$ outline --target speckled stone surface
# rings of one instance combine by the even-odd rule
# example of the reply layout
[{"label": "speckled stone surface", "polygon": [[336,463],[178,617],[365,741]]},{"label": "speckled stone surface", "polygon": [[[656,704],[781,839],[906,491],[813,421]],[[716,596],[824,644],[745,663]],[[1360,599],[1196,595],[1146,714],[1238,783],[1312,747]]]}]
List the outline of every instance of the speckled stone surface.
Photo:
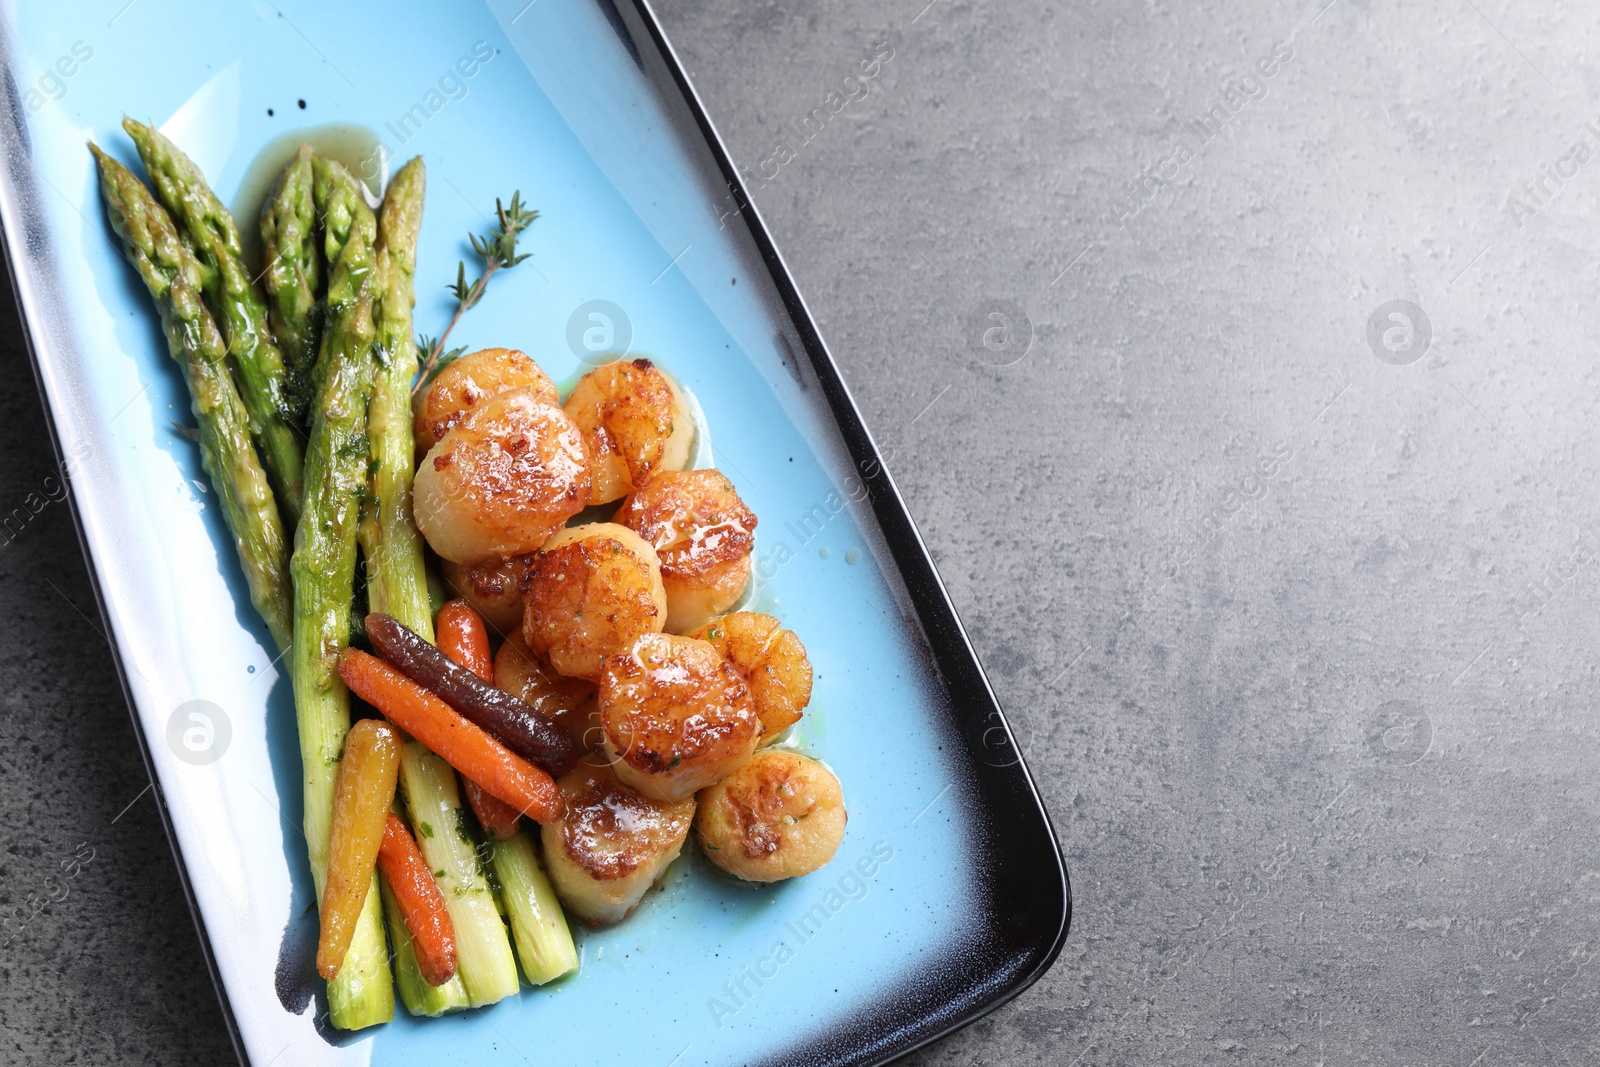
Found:
[{"label": "speckled stone surface", "polygon": [[[1585,1065],[1600,1061],[1597,727],[1597,351],[1600,279],[1600,8],[1578,3],[1327,1],[1185,5],[1156,1],[801,3],[662,0],[662,18],[736,159],[762,178],[753,192],[880,442],[1026,748],[1073,873],[1074,930],[1055,968],[1012,1004],[909,1061],[935,1065]],[[0,953],[0,1063],[222,1063],[231,1057],[111,668],[66,509],[52,503],[0,550],[3,823],[0,904],[14,908],[83,843],[95,853]],[[20,502],[52,473],[14,319],[6,310],[0,499]],[[845,82],[882,44],[893,52],[869,83]],[[827,120],[805,144],[790,131],[819,107]]]}]

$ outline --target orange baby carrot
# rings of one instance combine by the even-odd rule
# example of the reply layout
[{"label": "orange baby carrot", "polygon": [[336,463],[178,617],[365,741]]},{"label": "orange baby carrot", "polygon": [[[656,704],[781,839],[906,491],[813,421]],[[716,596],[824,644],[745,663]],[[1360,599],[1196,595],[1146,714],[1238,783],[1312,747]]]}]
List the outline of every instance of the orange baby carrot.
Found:
[{"label": "orange baby carrot", "polygon": [[553,822],[562,812],[562,798],[549,774],[521,759],[434,695],[382,660],[356,649],[347,649],[339,658],[339,673],[348,687],[468,778],[477,781],[487,792],[541,823]]},{"label": "orange baby carrot", "polygon": [[475,609],[464,599],[456,599],[445,604],[438,612],[435,624],[438,648],[458,664],[493,684],[493,668],[489,648],[489,639],[484,621]]},{"label": "orange baby carrot", "polygon": [[[489,682],[493,683],[493,666],[486,627],[479,613],[464,599],[456,599],[445,604],[438,613],[435,624],[438,646],[451,660]],[[519,827],[520,814],[517,810],[492,796],[470,778],[465,778],[463,782],[468,801],[481,826],[494,840],[505,840],[516,833]]]},{"label": "orange baby carrot", "polygon": [[328,864],[320,909],[320,932],[316,964],[320,976],[331,981],[336,976],[348,950],[369,890],[384,830],[385,818],[395,794],[402,742],[392,725],[375,719],[363,719],[348,731],[337,778],[330,834]]},{"label": "orange baby carrot", "polygon": [[400,818],[391,812],[387,817],[377,863],[393,894],[412,939],[419,970],[430,985],[439,986],[450,980],[457,968],[453,926],[442,893],[416,843]]},{"label": "orange baby carrot", "polygon": [[463,778],[463,786],[468,802],[484,831],[495,841],[503,841],[515,835],[520,827],[520,813],[518,809],[498,799],[469,778]]}]

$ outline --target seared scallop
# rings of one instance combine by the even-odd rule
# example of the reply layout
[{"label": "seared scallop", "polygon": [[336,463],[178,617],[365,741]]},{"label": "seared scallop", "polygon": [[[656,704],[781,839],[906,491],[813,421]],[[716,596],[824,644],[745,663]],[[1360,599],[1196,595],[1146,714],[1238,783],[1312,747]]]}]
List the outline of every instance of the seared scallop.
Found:
[{"label": "seared scallop", "polygon": [[416,405],[414,427],[418,450],[426,452],[483,401],[508,391],[523,390],[541,403],[559,407],[559,395],[553,382],[535,361],[520,351],[502,348],[488,348],[461,356],[438,373]]},{"label": "seared scallop", "polygon": [[705,855],[726,872],[750,881],[770,882],[811,873],[830,861],[843,839],[847,817],[839,782],[832,772],[816,761],[786,750],[768,749],[757,753],[726,779],[700,792],[695,823],[697,836]]},{"label": "seared scallop", "polygon": [[644,634],[625,653],[609,657],[599,687],[599,706],[604,733],[604,751],[614,764],[618,778],[650,798],[678,801],[728,775],[755,752],[762,728],[744,678],[706,641],[668,634]]},{"label": "seared scallop", "polygon": [[512,630],[494,658],[494,685],[521,699],[539,713],[562,724],[585,749],[599,747],[601,735],[593,682],[561,676],[545,659],[530,650],[521,634],[520,627]]},{"label": "seared scallop", "polygon": [[799,720],[811,697],[813,672],[803,644],[793,632],[782,627],[778,619],[770,615],[751,612],[735,612],[710,622],[692,635],[707,641],[740,672],[749,685],[756,710],[762,722],[762,744],[770,743],[785,729]]},{"label": "seared scallop", "polygon": [[457,563],[474,564],[493,558],[533,552],[586,503],[589,485],[587,460],[580,435],[563,410],[540,402],[518,389],[488,398],[431,448],[415,475],[414,510],[418,528],[439,556]]},{"label": "seared scallop", "polygon": [[696,429],[688,403],[675,382],[648,359],[639,358],[602,364],[578,381],[563,406],[581,430],[593,474],[589,505],[599,505],[621,498],[656,470],[682,470],[688,463]]},{"label": "seared scallop", "polygon": [[441,567],[441,574],[446,586],[471,604],[483,617],[493,633],[503,637],[520,628],[523,611],[521,587],[527,564],[526,556],[495,557],[475,565],[464,565],[445,560]]},{"label": "seared scallop", "polygon": [[618,922],[632,910],[680,852],[694,817],[694,798],[665,803],[646,798],[621,783],[608,767],[586,760],[557,782],[565,804],[564,816],[540,827],[545,865],[566,911],[591,926]]},{"label": "seared scallop", "polygon": [[668,604],[667,632],[688,633],[731,607],[739,599],[749,581],[756,519],[725,475],[711,468],[687,471],[658,471],[643,481],[624,502],[613,520],[638,532],[658,552]]},{"label": "seared scallop", "polygon": [[562,529],[531,559],[524,586],[524,636],[530,649],[545,657],[562,676],[599,681],[607,658],[627,649],[640,634],[661,631],[666,618],[666,599],[661,579],[659,561],[654,549],[629,528],[609,523],[595,523]]}]

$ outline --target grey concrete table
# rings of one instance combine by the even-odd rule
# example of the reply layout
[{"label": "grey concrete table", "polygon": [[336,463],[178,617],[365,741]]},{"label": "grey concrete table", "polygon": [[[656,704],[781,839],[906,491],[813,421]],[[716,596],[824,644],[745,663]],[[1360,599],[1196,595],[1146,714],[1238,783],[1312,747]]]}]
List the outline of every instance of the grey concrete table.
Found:
[{"label": "grey concrete table", "polygon": [[[1025,743],[1072,869],[1077,909],[1069,945],[1049,975],[1014,1003],[913,1060],[933,1064],[1583,1065],[1596,1062],[1598,841],[1596,536],[1600,208],[1600,9],[1591,4],[1365,0],[1185,5],[1098,0],[854,4],[661,0],[668,27],[812,303]],[[32,891],[82,844],[95,856],[0,954],[0,1061],[24,1063],[222,1063],[230,1055],[136,754],[65,508],[51,503],[0,549],[0,692],[2,905]],[[14,319],[6,319],[12,387],[0,394],[6,511],[51,476]],[[872,80],[846,80],[887,49]]]}]

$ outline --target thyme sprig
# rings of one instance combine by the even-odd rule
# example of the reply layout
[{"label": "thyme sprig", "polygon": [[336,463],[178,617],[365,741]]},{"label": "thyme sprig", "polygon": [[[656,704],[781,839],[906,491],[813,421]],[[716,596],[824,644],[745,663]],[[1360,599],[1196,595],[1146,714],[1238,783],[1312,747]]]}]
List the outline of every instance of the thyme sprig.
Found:
[{"label": "thyme sprig", "polygon": [[466,351],[465,346],[445,350],[445,342],[466,311],[477,305],[483,297],[490,279],[497,271],[514,267],[532,254],[517,252],[518,237],[539,217],[539,211],[523,207],[519,191],[515,191],[508,206],[496,198],[496,213],[499,224],[498,230],[482,235],[469,233],[469,240],[475,252],[484,262],[482,273],[469,285],[464,261],[459,261],[457,281],[446,289],[456,297],[457,306],[443,333],[436,338],[419,334],[418,348],[426,353],[412,395],[425,388],[438,373]]}]

